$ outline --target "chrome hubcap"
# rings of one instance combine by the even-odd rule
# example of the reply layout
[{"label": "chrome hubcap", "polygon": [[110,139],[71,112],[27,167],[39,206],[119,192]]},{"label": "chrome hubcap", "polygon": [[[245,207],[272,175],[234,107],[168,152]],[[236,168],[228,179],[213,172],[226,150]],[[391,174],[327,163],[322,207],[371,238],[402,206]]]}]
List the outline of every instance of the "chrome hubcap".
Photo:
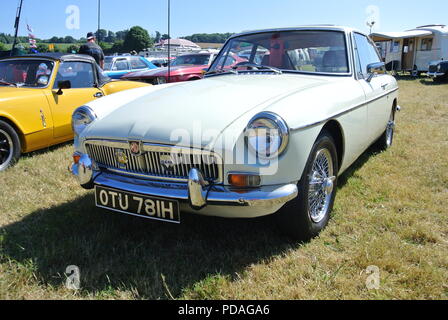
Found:
[{"label": "chrome hubcap", "polygon": [[387,145],[389,146],[393,145],[392,144],[393,137],[395,126],[394,116],[392,112],[389,121],[387,125],[386,131]]},{"label": "chrome hubcap", "polygon": [[0,129],[0,171],[6,168],[11,160],[13,155],[13,150],[12,146],[13,146],[11,137],[4,131]]},{"label": "chrome hubcap", "polygon": [[336,178],[334,174],[333,162],[330,151],[326,149],[322,149],[317,154],[313,163],[309,184],[308,202],[310,218],[311,218],[313,222],[318,223],[324,219],[328,213],[334,189]]}]

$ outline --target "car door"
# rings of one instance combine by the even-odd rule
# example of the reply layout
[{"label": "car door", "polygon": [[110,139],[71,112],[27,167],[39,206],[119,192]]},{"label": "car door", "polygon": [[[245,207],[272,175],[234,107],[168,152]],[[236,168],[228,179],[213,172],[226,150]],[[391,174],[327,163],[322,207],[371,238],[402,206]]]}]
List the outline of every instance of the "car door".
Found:
[{"label": "car door", "polygon": [[392,84],[390,78],[387,74],[380,74],[373,76],[369,81],[369,76],[367,72],[367,68],[369,64],[382,62],[376,48],[372,41],[364,35],[358,33],[354,33],[355,61],[358,71],[356,76],[364,91],[366,96],[366,100],[368,111],[368,128],[370,143],[376,139],[383,133],[386,128],[393,102],[388,100],[387,92],[391,89]]},{"label": "car door", "polygon": [[[95,70],[93,64],[89,62],[77,61],[65,61],[60,63],[50,99],[50,105],[54,124],[53,133],[54,138],[58,140],[63,140],[63,138],[69,138],[73,135],[71,125],[71,118],[72,114],[76,108],[85,104],[104,95],[103,91],[96,87],[97,80]],[[58,83],[64,81],[70,81],[71,89],[63,89],[58,94]]]}]

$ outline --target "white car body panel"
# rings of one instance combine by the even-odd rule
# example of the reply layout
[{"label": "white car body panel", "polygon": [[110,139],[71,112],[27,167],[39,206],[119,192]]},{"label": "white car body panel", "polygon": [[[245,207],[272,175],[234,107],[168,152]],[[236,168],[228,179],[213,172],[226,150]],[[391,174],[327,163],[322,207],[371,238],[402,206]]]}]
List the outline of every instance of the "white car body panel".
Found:
[{"label": "white car body panel", "polygon": [[[88,140],[117,140],[126,142],[133,141],[172,146],[181,146],[213,151],[223,159],[223,186],[228,187],[227,175],[232,172],[261,174],[261,186],[296,184],[301,178],[311,150],[322,129],[331,122],[341,129],[343,150],[339,150],[342,161],[339,165],[339,176],[385,131],[392,109],[397,106],[398,88],[396,80],[388,75],[376,75],[369,81],[357,77],[353,71],[353,50],[350,43],[347,47],[351,74],[340,76],[304,74],[233,74],[212,76],[196,82],[186,82],[125,91],[91,103],[87,105],[98,115],[98,119],[88,126],[75,141],[75,147],[78,152],[85,153],[84,142]],[[254,116],[263,111],[275,113],[287,122],[290,131],[288,147],[280,157],[272,162],[278,170],[273,174],[262,174],[263,168],[256,164],[241,162],[235,163],[227,160],[236,153],[236,146],[244,145],[244,130]],[[283,206],[276,204],[261,208],[232,209],[226,206],[216,206],[204,209],[197,213],[227,217],[254,217],[273,213]],[[349,40],[352,30],[347,28],[329,27],[329,29],[345,31]],[[195,138],[184,143],[178,140],[185,135]],[[189,209],[183,204],[183,210]]]}]

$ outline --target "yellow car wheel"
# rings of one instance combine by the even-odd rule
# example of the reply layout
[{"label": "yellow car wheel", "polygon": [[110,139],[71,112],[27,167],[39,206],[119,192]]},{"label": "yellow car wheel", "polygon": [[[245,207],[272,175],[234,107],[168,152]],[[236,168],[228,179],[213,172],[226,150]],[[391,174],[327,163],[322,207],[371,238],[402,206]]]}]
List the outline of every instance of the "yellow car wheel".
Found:
[{"label": "yellow car wheel", "polygon": [[15,164],[19,158],[21,153],[21,145],[19,137],[17,133],[12,126],[5,122],[0,120],[0,172]]}]

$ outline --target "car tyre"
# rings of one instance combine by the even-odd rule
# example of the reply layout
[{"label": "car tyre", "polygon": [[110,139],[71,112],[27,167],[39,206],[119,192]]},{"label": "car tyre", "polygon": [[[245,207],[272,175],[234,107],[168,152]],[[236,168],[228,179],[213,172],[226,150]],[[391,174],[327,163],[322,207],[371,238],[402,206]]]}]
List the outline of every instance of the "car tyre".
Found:
[{"label": "car tyre", "polygon": [[18,160],[21,154],[21,143],[19,137],[17,133],[11,125],[4,121],[0,120],[0,172],[14,165]]},{"label": "car tyre", "polygon": [[393,144],[395,129],[396,125],[395,122],[395,107],[394,107],[391,112],[386,128],[385,132],[382,135],[378,140],[377,143],[377,147],[381,150],[386,150],[390,148]]},{"label": "car tyre", "polygon": [[313,147],[308,160],[301,180],[298,184],[299,196],[285,205],[276,215],[279,227],[286,234],[296,240],[303,241],[308,241],[317,236],[327,226],[333,206],[337,187],[337,177],[339,168],[336,145],[333,138],[329,132],[323,131],[318,138]]}]

